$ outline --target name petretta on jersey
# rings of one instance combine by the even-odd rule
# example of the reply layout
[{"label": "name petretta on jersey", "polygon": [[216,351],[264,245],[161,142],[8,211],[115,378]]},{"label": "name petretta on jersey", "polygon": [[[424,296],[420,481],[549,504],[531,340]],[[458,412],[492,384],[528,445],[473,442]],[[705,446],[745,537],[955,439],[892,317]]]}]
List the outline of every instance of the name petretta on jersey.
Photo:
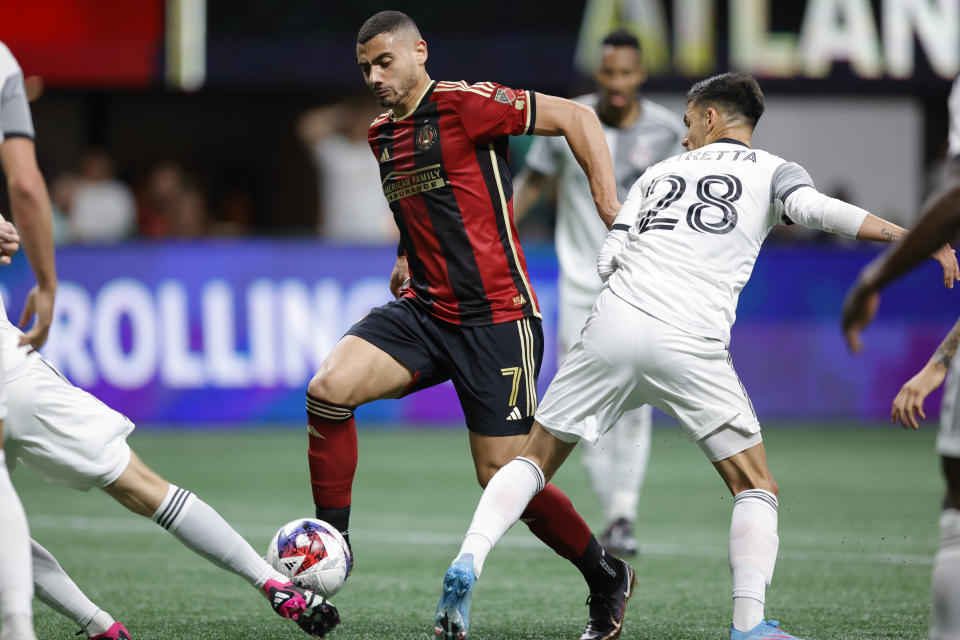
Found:
[{"label": "name petretta on jersey", "polygon": [[388,202],[393,202],[397,200],[445,186],[447,183],[444,177],[442,166],[438,164],[419,169],[408,171],[394,171],[386,175],[383,180],[383,192]]},{"label": "name petretta on jersey", "polygon": [[750,150],[704,150],[706,151],[695,150],[674,156],[663,161],[664,163],[686,161],[715,161],[725,159],[731,161],[748,161],[756,163],[757,161],[756,153]]}]

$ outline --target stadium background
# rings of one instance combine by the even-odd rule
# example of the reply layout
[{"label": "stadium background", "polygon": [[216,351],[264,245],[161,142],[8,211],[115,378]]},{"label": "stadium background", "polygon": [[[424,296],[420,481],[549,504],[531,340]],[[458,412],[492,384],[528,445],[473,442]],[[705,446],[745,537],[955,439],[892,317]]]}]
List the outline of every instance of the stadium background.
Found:
[{"label": "stadium background", "polygon": [[[685,89],[698,78],[732,68],[755,73],[767,93],[768,107],[754,144],[803,164],[826,194],[838,195],[908,227],[942,174],[947,132],[946,95],[960,68],[960,0],[674,0],[430,2],[195,0],[6,0],[0,34],[28,76],[40,164],[58,204],[58,294],[55,324],[43,353],[71,379],[139,423],[134,445],[148,462],[197,491],[258,540],[303,509],[261,505],[274,499],[248,477],[258,467],[283,468],[307,497],[299,427],[306,383],[329,348],[355,319],[385,299],[395,246],[388,241],[341,241],[318,234],[318,210],[324,200],[311,150],[296,135],[300,117],[314,108],[341,103],[370,107],[354,57],[354,32],[368,15],[385,8],[404,9],[417,20],[429,45],[432,78],[494,82],[571,97],[590,90],[590,60],[602,35],[618,25],[634,29],[641,38],[651,75],[643,94],[680,112]],[[896,390],[925,362],[960,311],[957,293],[944,290],[932,261],[888,290],[862,356],[848,355],[839,332],[839,312],[845,290],[877,250],[787,230],[771,237],[743,294],[730,352],[764,423],[773,426],[768,439],[783,442],[779,481],[800,499],[781,527],[808,515],[803,537],[784,532],[783,576],[810,578],[811,591],[781,591],[780,604],[793,603],[810,630],[825,614],[817,593],[870,605],[869,616],[904,626],[887,634],[821,631],[817,637],[923,637],[929,555],[935,546],[938,483],[929,431],[906,443],[881,424]],[[429,552],[429,586],[397,582],[399,590],[426,601],[473,504],[469,469],[455,483],[441,473],[466,454],[455,393],[447,384],[402,400],[376,403],[358,411],[361,439],[359,494],[367,503],[355,518],[362,570],[375,565],[391,527],[445,534]],[[728,514],[718,482],[664,416],[659,416],[654,456],[640,511],[662,521],[641,528],[654,571],[673,572],[685,562],[721,567],[709,578],[685,572],[683,597],[665,601],[651,586],[642,596],[655,606],[644,617],[685,609],[688,594],[704,583],[718,592],[702,604],[710,623],[725,625],[726,585],[720,546],[702,553],[664,546],[723,541]],[[142,553],[147,536],[103,502],[74,507],[69,493],[15,473],[37,536],[81,575],[106,577],[102,563],[114,552]],[[75,177],[91,148],[110,158],[115,177],[136,199],[136,226],[105,242],[71,237],[69,197],[58,198],[58,179]],[[546,344],[541,392],[555,369],[556,260],[551,241],[552,210],[546,202],[520,228],[544,317]],[[150,179],[162,167],[175,166],[185,186],[199,201],[187,223],[150,208]],[[0,275],[0,290],[11,318],[17,318],[32,277],[22,255]],[[673,498],[713,487],[684,509],[720,510],[696,535],[662,524],[678,517]],[[469,499],[445,521],[418,522],[409,512],[429,508],[428,493],[442,486],[442,501]],[[824,567],[845,563],[847,551],[881,559],[856,570],[847,582],[816,582]],[[418,465],[443,460],[410,482],[401,500],[389,496],[406,456]],[[599,518],[576,467],[563,476],[587,518]],[[378,597],[379,588],[358,572],[346,604]],[[554,620],[548,607],[539,622],[558,632],[580,624],[581,610]],[[424,616],[387,610],[382,617],[419,630]],[[521,567],[533,551],[521,539],[503,557]],[[515,583],[495,583],[508,619]],[[126,587],[99,585],[92,592],[105,598],[120,597]],[[529,140],[515,139],[512,157],[519,170]],[[845,486],[845,495],[824,497],[826,477]],[[193,570],[192,557],[180,551],[170,566]],[[176,600],[169,609],[200,616],[191,602]],[[532,619],[516,637],[544,637]],[[562,589],[579,593],[576,579],[563,573]],[[51,638],[65,625],[40,617]],[[911,480],[909,491],[890,475],[893,468]],[[181,637],[157,621],[156,637]],[[400,568],[415,573],[420,565],[405,556]],[[928,417],[936,417],[939,392],[928,403]],[[655,637],[681,637],[668,624]],[[149,618],[150,604],[138,602],[133,608]],[[450,431],[411,434],[422,426]],[[378,638],[376,617],[364,630]],[[705,628],[682,637],[712,637]],[[202,579],[220,588],[216,572]]]}]

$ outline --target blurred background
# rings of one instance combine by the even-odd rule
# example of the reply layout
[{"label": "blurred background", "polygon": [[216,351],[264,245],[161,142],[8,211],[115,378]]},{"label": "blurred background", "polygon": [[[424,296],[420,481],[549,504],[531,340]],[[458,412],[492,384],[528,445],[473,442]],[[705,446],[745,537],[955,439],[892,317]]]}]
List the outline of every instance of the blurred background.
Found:
[{"label": "blurred background", "polygon": [[[403,9],[417,21],[429,48],[428,70],[433,79],[499,82],[514,87],[570,97],[591,92],[600,39],[622,26],[639,36],[649,77],[642,94],[682,115],[685,91],[697,79],[734,68],[757,75],[769,99],[753,144],[806,166],[820,190],[910,227],[922,202],[943,177],[947,138],[947,94],[960,69],[960,0],[586,0],[490,0],[481,3],[302,0],[5,0],[0,36],[20,62],[31,98],[39,161],[54,200],[60,286],[55,324],[43,354],[75,382],[142,424],[234,425],[301,421],[306,384],[331,346],[356,319],[388,298],[387,281],[395,257],[396,229],[380,190],[377,164],[366,143],[366,128],[381,109],[367,92],[355,60],[355,33],[365,19],[381,9]],[[860,268],[879,250],[786,226],[772,235],[743,294],[730,352],[762,420],[876,419],[887,414],[895,391],[924,363],[960,312],[960,292],[945,291],[933,261],[889,290],[862,357],[848,356],[838,330],[841,298]],[[543,309],[546,344],[541,390],[554,373],[556,282],[552,203],[545,202],[519,226],[532,278]],[[445,385],[400,401],[376,403],[359,410],[362,419],[420,425],[460,423],[461,415],[452,387]],[[0,291],[14,319],[32,280],[22,256],[0,275]],[[512,144],[514,169],[522,169],[529,138]]]}]

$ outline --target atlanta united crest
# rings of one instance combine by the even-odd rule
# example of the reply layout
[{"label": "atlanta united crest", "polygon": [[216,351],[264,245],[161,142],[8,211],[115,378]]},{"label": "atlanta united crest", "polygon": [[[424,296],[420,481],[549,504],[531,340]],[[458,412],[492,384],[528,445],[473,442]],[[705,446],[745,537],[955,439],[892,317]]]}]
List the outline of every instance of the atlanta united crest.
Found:
[{"label": "atlanta united crest", "polygon": [[436,142],[439,136],[436,128],[431,124],[425,124],[416,131],[415,138],[415,144],[418,150],[423,151],[429,150]]}]

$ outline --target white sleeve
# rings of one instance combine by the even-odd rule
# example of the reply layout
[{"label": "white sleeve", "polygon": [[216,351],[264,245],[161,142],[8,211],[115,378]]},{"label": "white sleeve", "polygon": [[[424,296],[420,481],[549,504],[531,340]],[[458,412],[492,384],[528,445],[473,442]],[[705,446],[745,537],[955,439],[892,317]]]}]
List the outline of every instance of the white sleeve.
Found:
[{"label": "white sleeve", "polygon": [[597,271],[602,281],[606,282],[619,266],[617,258],[623,249],[630,231],[635,225],[642,204],[645,187],[643,176],[632,187],[613,224],[605,239],[597,258]]},{"label": "white sleeve", "polygon": [[0,43],[0,142],[9,137],[20,136],[33,139],[35,134],[25,90],[23,74],[16,60],[6,46]]},{"label": "white sleeve", "polygon": [[855,238],[868,212],[858,207],[824,195],[811,186],[797,189],[787,196],[784,202],[784,213],[791,220],[804,226]]},{"label": "white sleeve", "polygon": [[535,136],[531,145],[525,158],[525,166],[531,170],[538,173],[549,176],[554,176],[557,172],[556,150],[554,145],[557,141],[564,142],[564,137],[556,138],[544,136]]}]

